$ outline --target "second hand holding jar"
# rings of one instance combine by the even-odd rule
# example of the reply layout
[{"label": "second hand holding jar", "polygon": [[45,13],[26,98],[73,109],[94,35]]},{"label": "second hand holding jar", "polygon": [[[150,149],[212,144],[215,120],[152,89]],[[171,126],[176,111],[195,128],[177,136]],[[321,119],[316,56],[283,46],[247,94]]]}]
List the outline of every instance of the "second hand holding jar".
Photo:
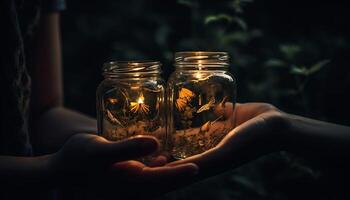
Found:
[{"label": "second hand holding jar", "polygon": [[183,159],[193,155],[199,154],[216,146],[224,137],[229,132],[234,128],[234,120],[233,115],[236,99],[236,82],[232,74],[228,73],[229,64],[228,62],[229,58],[227,52],[179,52],[175,54],[175,71],[169,78],[167,89],[167,105],[168,109],[167,116],[167,128],[170,154],[176,159]]},{"label": "second hand holding jar", "polygon": [[[97,90],[97,104],[98,126],[98,134],[109,140],[117,141],[138,135],[148,135],[155,136],[160,142],[160,151],[164,151],[165,135],[165,83],[160,76],[161,71],[159,62],[135,61],[117,61],[104,64],[103,73],[105,79],[102,81]],[[142,161],[147,162],[147,159],[142,159]]]}]

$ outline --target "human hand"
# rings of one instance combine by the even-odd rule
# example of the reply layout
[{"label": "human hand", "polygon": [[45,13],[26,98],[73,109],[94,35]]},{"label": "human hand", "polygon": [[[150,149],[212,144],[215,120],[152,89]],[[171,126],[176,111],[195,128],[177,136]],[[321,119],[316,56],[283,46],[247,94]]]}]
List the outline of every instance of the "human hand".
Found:
[{"label": "human hand", "polygon": [[127,196],[130,198],[137,196],[156,196],[180,186],[184,180],[191,179],[198,169],[196,165],[189,163],[182,164],[175,166],[161,166],[167,162],[161,156],[153,163],[153,167],[146,166],[140,162],[132,160],[155,152],[158,148],[159,144],[155,138],[148,136],[140,136],[130,139],[118,142],[112,142],[95,135],[83,134],[79,134],[74,136],[64,145],[62,149],[50,157],[48,163],[48,168],[53,180],[57,180],[57,184],[62,186],[81,186],[91,193],[101,195],[106,197],[115,196],[113,197]]},{"label": "human hand", "polygon": [[[284,147],[283,144],[284,133],[288,131],[288,122],[285,114],[270,104],[260,103],[252,103],[240,104],[236,104],[235,112],[229,116],[225,116],[225,118],[229,118],[235,121],[235,127],[216,147],[201,154],[190,157],[186,159],[173,162],[168,164],[168,166],[175,166],[179,164],[190,163],[198,164],[200,171],[198,178],[202,178],[222,172],[231,168],[236,167],[246,162],[254,159],[260,156],[271,152],[280,150]],[[217,107],[215,112],[221,113],[225,115],[232,110],[232,104],[226,103],[225,107]],[[226,110],[218,110],[221,108]]]}]

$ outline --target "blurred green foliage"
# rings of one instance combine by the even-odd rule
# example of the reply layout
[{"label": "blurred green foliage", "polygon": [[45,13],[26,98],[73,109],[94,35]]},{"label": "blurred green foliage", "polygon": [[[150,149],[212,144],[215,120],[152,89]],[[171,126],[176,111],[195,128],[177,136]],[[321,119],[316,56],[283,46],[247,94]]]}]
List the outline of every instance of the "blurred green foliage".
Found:
[{"label": "blurred green foliage", "polygon": [[[192,0],[163,1],[159,0],[139,0],[117,1],[108,0],[101,2],[68,2],[68,10],[63,13],[63,46],[64,52],[66,101],[67,105],[95,116],[95,89],[102,78],[101,69],[103,62],[110,60],[154,59],[163,62],[164,78],[166,79],[172,71],[173,56],[175,51],[192,50],[227,51],[231,56],[231,72],[238,78],[238,100],[242,102],[251,101],[262,101],[271,103],[288,112],[350,125],[348,115],[350,98],[346,96],[350,88],[350,74],[348,58],[350,43],[348,36],[350,32],[347,21],[348,13],[342,4],[317,3],[319,10],[315,9],[315,3],[306,4],[305,2],[283,1],[223,0],[218,1]],[[340,199],[344,193],[338,186],[346,182],[345,178],[332,172],[343,172],[341,167],[335,170],[322,168],[309,161],[302,160],[296,156],[282,152],[266,156],[226,173],[178,191],[171,193],[159,199],[318,199]]]}]

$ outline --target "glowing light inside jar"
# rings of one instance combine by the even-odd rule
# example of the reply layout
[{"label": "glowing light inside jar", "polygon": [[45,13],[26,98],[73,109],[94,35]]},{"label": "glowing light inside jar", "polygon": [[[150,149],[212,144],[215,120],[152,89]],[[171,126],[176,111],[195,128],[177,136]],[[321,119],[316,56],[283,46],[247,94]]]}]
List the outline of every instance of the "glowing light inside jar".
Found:
[{"label": "glowing light inside jar", "polygon": [[130,102],[130,110],[135,113],[139,112],[140,113],[145,113],[145,114],[149,113],[150,109],[150,106],[144,103],[144,98],[143,94],[141,94],[136,101],[137,102]]},{"label": "glowing light inside jar", "polygon": [[137,101],[138,104],[143,104],[144,102],[144,97],[142,96],[140,96]]},{"label": "glowing light inside jar", "polygon": [[195,73],[195,77],[198,79],[201,79],[203,77],[201,72],[199,71],[202,70],[203,65],[202,67],[202,61],[200,60],[198,60],[198,72]]}]

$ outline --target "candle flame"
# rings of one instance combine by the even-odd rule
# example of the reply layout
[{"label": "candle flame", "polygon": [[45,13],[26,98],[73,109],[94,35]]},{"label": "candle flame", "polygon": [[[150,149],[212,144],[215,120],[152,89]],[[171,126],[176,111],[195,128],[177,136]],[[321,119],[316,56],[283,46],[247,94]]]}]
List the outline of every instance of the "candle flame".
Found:
[{"label": "candle flame", "polygon": [[146,115],[149,111],[149,105],[146,105],[144,102],[144,97],[142,93],[137,100],[136,102],[130,102],[130,106],[131,108],[130,110],[135,113],[139,112],[140,113],[146,113]]},{"label": "candle flame", "polygon": [[144,99],[142,95],[141,97],[138,98],[137,103],[139,104],[143,104],[144,103]]}]

